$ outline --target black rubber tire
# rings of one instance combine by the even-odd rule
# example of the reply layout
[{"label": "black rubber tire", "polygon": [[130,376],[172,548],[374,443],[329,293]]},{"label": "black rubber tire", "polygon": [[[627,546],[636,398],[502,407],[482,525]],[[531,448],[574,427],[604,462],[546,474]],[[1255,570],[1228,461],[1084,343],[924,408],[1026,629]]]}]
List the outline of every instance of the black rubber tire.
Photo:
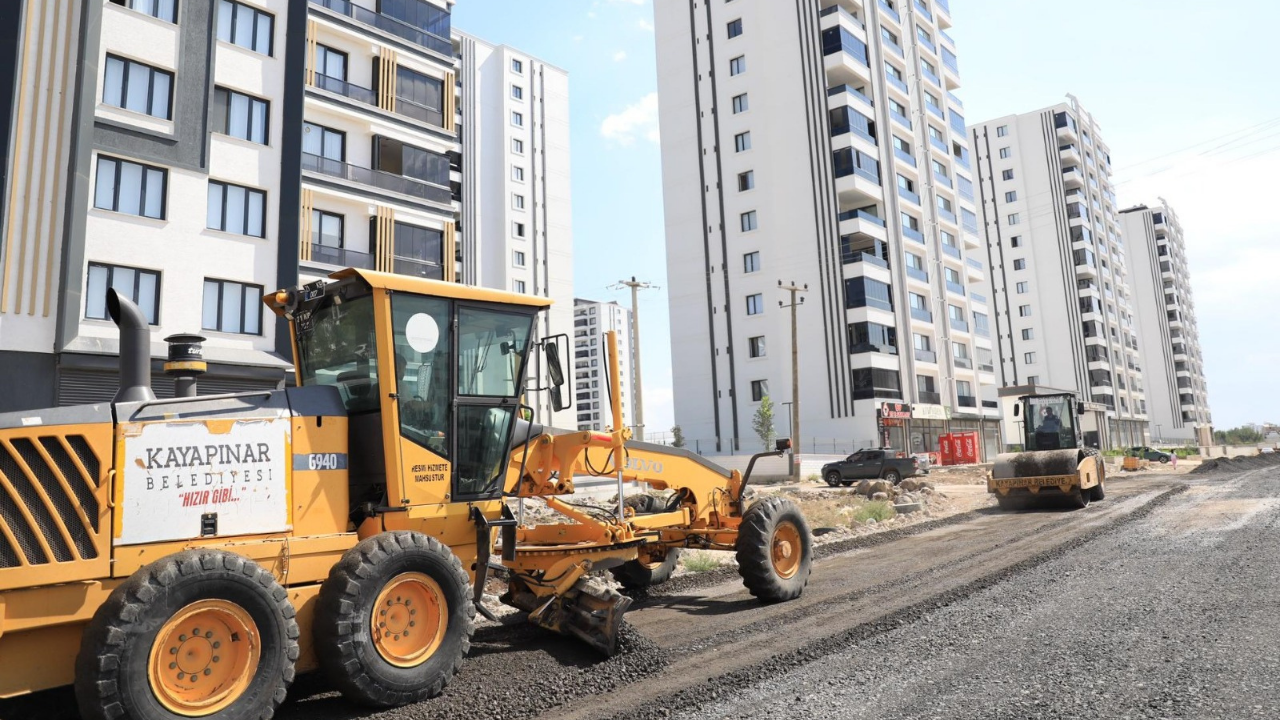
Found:
[{"label": "black rubber tire", "polygon": [[896,469],[888,469],[882,474],[882,479],[887,481],[896,486],[901,482],[901,475]]},{"label": "black rubber tire", "polygon": [[196,601],[218,599],[235,603],[250,615],[257,627],[261,647],[258,666],[247,690],[232,704],[215,714],[221,720],[267,720],[284,700],[295,675],[295,664],[299,655],[299,627],[287,593],[261,565],[245,557],[220,550],[194,549],[170,555],[142,568],[113,591],[106,602],[98,608],[83,635],[75,670],[75,694],[83,720],[170,720],[183,717],[172,713],[157,700],[149,680],[150,650],[159,631],[179,611]]},{"label": "black rubber tire", "polygon": [[1092,489],[1088,490],[1082,490],[1077,486],[1070,492],[1063,495],[1068,506],[1073,509],[1084,509],[1089,505],[1092,494]]},{"label": "black rubber tire", "polygon": [[1101,463],[1099,465],[1099,483],[1091,489],[1092,496],[1091,500],[1096,502],[1104,500],[1106,496],[1105,489],[1105,472]]},{"label": "black rubber tire", "polygon": [[[438,540],[416,532],[395,530],[369,537],[347,552],[322,585],[316,607],[313,635],[320,666],[329,682],[349,700],[371,707],[391,707],[420,701],[439,695],[456,673],[472,642],[475,610],[468,577],[456,555]],[[374,646],[370,620],[377,597],[388,581],[405,572],[423,573],[438,583],[446,598],[448,623],[442,643],[424,663],[407,669],[387,663]]]},{"label": "black rubber tire", "polygon": [[619,566],[610,569],[615,579],[624,587],[630,589],[641,589],[662,584],[670,579],[678,565],[679,555],[679,548],[668,548],[663,562],[655,567],[647,567],[637,560],[629,561]]},{"label": "black rubber tire", "polygon": [[1171,461],[1170,460],[1169,456],[1161,456],[1159,460],[1162,464],[1167,464]]},{"label": "black rubber tire", "polygon": [[1026,498],[1015,494],[1003,495],[996,492],[996,498],[1000,509],[1007,512],[1020,511],[1026,507]]},{"label": "black rubber tire", "polygon": [[829,471],[825,477],[825,481],[827,485],[834,488],[841,484],[844,481],[838,471]]},{"label": "black rubber tire", "polygon": [[[742,520],[736,545],[736,557],[739,573],[750,593],[762,601],[771,603],[790,600],[800,596],[808,581],[812,565],[813,545],[812,536],[806,520],[796,504],[788,499],[775,496],[762,499],[749,507]],[[775,530],[782,522],[789,522],[799,530],[801,549],[800,565],[790,578],[781,577],[775,570],[772,560],[772,549]]]}]

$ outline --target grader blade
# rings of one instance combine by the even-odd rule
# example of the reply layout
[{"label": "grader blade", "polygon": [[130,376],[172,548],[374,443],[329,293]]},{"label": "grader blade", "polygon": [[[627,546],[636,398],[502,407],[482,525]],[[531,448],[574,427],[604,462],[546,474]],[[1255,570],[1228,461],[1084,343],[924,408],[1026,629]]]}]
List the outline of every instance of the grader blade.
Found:
[{"label": "grader blade", "polygon": [[617,636],[623,616],[633,600],[597,581],[584,578],[580,580],[565,594],[551,599],[530,611],[529,620],[542,627],[564,634],[577,637],[609,657],[617,652]]}]

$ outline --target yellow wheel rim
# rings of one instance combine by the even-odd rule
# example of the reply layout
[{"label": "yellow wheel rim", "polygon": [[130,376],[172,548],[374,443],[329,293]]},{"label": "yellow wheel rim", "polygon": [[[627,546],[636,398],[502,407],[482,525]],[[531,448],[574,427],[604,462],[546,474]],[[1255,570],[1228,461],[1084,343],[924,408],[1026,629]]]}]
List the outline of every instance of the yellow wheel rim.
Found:
[{"label": "yellow wheel rim", "polygon": [[381,657],[396,667],[415,667],[429,659],[440,645],[447,631],[448,615],[444,594],[437,582],[425,574],[415,572],[398,575],[387,584],[379,595],[371,613],[371,627],[374,644]]},{"label": "yellow wheel rim", "polygon": [[785,521],[778,524],[774,532],[771,544],[771,559],[775,572],[784,579],[788,579],[794,576],[800,568],[802,551],[801,536],[798,528],[790,522]]},{"label": "yellow wheel rim", "polygon": [[149,667],[150,684],[158,701],[175,714],[191,717],[207,716],[223,710],[241,697],[250,685],[259,664],[261,648],[257,626],[247,611],[235,603],[224,600],[203,600],[188,605],[179,611],[162,627],[152,645]]},{"label": "yellow wheel rim", "polygon": [[646,551],[641,551],[637,558],[637,562],[644,568],[648,570],[654,570],[660,567],[666,562],[667,556],[667,550],[663,548]]}]

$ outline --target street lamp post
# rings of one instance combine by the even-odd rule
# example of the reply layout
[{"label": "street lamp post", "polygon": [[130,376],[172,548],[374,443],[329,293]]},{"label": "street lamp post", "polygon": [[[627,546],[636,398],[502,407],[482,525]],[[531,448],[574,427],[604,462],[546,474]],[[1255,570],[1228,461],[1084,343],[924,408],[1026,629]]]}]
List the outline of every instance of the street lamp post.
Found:
[{"label": "street lamp post", "polygon": [[634,378],[633,418],[634,422],[633,429],[634,435],[639,441],[644,441],[644,426],[642,391],[641,360],[639,328],[639,318],[637,294],[640,289],[659,289],[656,285],[641,281],[632,276],[630,280],[624,280],[611,285],[609,289],[619,289],[623,287],[629,287],[631,292],[631,313],[632,311],[630,334],[633,355],[632,362],[632,367]]},{"label": "street lamp post", "polygon": [[784,286],[780,279],[778,283],[779,289],[789,292],[790,296],[789,305],[779,301],[779,307],[790,307],[791,329],[791,365],[792,387],[791,420],[790,426],[792,445],[791,478],[792,482],[798,482],[800,478],[799,448],[800,418],[797,319],[797,307],[804,302],[804,296],[796,297],[800,293],[807,292],[807,284],[798,287],[794,282]]}]

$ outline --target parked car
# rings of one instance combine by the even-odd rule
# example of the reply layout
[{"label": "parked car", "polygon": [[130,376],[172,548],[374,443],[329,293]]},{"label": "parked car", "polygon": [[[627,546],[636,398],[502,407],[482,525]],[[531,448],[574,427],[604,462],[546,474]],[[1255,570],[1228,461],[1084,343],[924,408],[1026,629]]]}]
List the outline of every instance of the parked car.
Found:
[{"label": "parked car", "polygon": [[1157,461],[1163,463],[1168,463],[1171,459],[1171,454],[1166,452],[1149,447],[1134,447],[1129,450],[1128,455],[1151,461]]},{"label": "parked car", "polygon": [[834,487],[840,485],[849,486],[862,479],[884,479],[896,485],[903,478],[920,474],[919,461],[913,457],[903,458],[895,457],[893,449],[869,449],[856,452],[843,460],[823,465],[822,476],[827,485]]}]

